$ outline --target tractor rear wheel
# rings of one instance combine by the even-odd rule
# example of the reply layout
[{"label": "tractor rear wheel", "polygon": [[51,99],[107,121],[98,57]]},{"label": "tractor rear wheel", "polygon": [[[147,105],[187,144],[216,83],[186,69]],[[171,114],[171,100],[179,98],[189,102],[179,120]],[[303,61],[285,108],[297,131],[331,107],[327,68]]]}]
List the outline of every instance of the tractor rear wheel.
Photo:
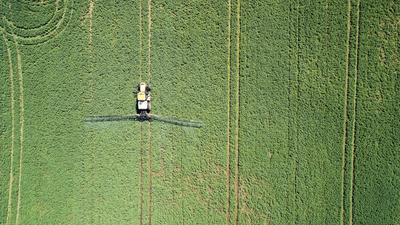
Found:
[{"label": "tractor rear wheel", "polygon": [[147,113],[150,113],[151,109],[151,102],[148,102],[148,106]]}]

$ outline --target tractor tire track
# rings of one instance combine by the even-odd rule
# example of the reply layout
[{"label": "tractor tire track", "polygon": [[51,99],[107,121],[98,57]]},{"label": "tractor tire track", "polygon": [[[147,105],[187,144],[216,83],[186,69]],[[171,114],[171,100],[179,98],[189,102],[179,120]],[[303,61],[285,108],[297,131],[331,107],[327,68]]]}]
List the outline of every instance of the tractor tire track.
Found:
[{"label": "tractor tire track", "polygon": [[90,96],[90,100],[93,100],[93,95],[94,91],[93,89],[94,85],[94,81],[92,75],[93,75],[94,67],[93,50],[94,52],[93,43],[93,17],[95,2],[94,0],[89,0],[88,12],[87,15],[86,15],[89,20],[88,35],[88,45],[90,65],[90,75],[91,75],[88,81],[89,85]]},{"label": "tractor tire track", "polygon": [[46,0],[48,1],[42,1],[44,0],[38,1],[28,1],[24,0],[20,2],[22,2],[22,3],[31,5],[40,6],[49,4],[54,2],[57,0],[50,1]]},{"label": "tractor tire track", "polygon": [[152,79],[151,66],[151,47],[152,49],[151,40],[152,36],[151,33],[152,23],[151,6],[152,1],[150,0],[148,0],[148,41],[148,66],[148,80],[149,84],[151,80]]},{"label": "tractor tire track", "polygon": [[89,35],[88,39],[89,38],[88,43],[90,47],[92,46],[93,42],[93,14],[95,5],[95,1],[93,0],[89,0],[88,14],[87,14],[89,21]]},{"label": "tractor tire track", "polygon": [[140,124],[140,216],[139,221],[140,219],[140,225],[143,225],[143,209],[144,199],[143,195],[144,187],[143,182],[144,184],[144,177],[143,170],[144,172],[143,161],[144,161],[143,157],[144,153],[143,148],[144,144],[143,137],[143,124]]},{"label": "tractor tire track", "polygon": [[356,47],[355,54],[355,68],[354,74],[355,72],[354,83],[354,90],[352,115],[353,119],[352,124],[352,131],[351,154],[351,173],[350,190],[349,195],[350,193],[349,212],[349,224],[352,225],[353,223],[353,201],[354,203],[353,195],[355,184],[354,186],[355,174],[355,163],[354,165],[355,160],[356,146],[355,148],[356,128],[357,105],[357,94],[358,96],[357,89],[358,80],[359,64],[359,51],[360,45],[359,47],[360,31],[360,10],[361,0],[357,0],[357,8],[356,19],[357,17],[356,26],[356,34],[355,39],[356,37],[355,43]]},{"label": "tractor tire track", "polygon": [[[294,188],[294,208],[297,208],[298,200],[297,201],[298,196],[298,192],[297,179],[299,173],[299,169],[297,158],[297,153],[299,149],[299,116],[300,108],[299,110],[300,98],[300,75],[301,71],[300,66],[300,14],[300,0],[297,0],[296,9],[296,79],[296,109],[295,132],[295,148],[296,154],[294,158],[294,180],[293,184]],[[297,224],[298,219],[298,215],[297,211],[295,211],[294,216],[294,224]]]},{"label": "tractor tire track", "polygon": [[[85,196],[85,201],[89,202],[85,205],[84,210],[91,211],[85,219],[87,218],[86,223],[94,223],[93,217],[91,216],[93,212],[93,208],[97,206],[98,202],[97,198],[92,197],[95,194],[91,187],[95,186],[94,176],[95,178],[95,166],[92,159],[96,159],[95,151],[91,151],[83,160],[85,166],[84,171],[87,171],[84,176],[85,183],[84,188],[81,188],[80,195]],[[94,98],[95,92],[94,88],[95,86],[95,80],[93,76],[95,68],[94,69],[95,60],[93,42],[90,41],[90,37],[93,32],[90,28],[93,19],[92,15],[94,8],[90,9],[91,8],[90,3],[93,0],[88,0],[88,10],[85,16],[86,19],[89,19],[88,32],[87,52],[88,56],[88,64],[87,62],[88,69],[85,88],[87,91],[87,96],[84,97],[84,105],[88,106],[92,104]],[[88,131],[86,138],[85,145],[89,144],[90,148],[92,148],[95,137],[94,133]],[[95,199],[92,201],[88,200],[90,199]]]},{"label": "tractor tire track", "polygon": [[230,121],[231,117],[230,115],[231,105],[230,107],[231,101],[230,103],[231,95],[231,77],[230,79],[231,73],[231,65],[230,67],[231,59],[231,5],[231,0],[228,0],[228,23],[227,28],[228,32],[227,39],[227,90],[227,126],[226,130],[227,134],[227,147],[226,152],[227,156],[226,163],[226,224],[229,225],[230,223],[230,198],[231,200],[230,193],[230,158],[230,132],[231,126]]},{"label": "tractor tire track", "polygon": [[[11,201],[12,195],[13,171],[14,145],[15,134],[15,130],[14,101],[14,90],[13,75],[14,73],[12,64],[10,47],[7,40],[7,35],[13,40],[15,47],[16,53],[18,81],[19,87],[19,124],[20,128],[19,133],[19,143],[20,147],[19,156],[19,168],[18,181],[17,200],[15,224],[19,224],[20,218],[21,199],[22,185],[23,164],[24,142],[24,128],[25,122],[24,113],[24,85],[22,68],[22,64],[21,53],[18,44],[18,38],[23,39],[24,37],[20,36],[14,33],[14,29],[12,29],[12,33],[8,33],[6,29],[2,28],[3,34],[3,38],[6,42],[7,54],[9,59],[10,75],[11,80],[10,81],[12,86],[11,89],[12,94],[11,95],[12,101],[11,105],[12,109],[12,151],[10,157],[12,161],[10,165],[10,172],[9,193],[8,200],[6,224],[9,224],[11,217],[12,204]],[[3,18],[6,22],[6,23],[14,25],[13,23]],[[61,23],[59,22],[54,30],[56,31]],[[36,37],[25,38],[27,40],[31,40]],[[64,17],[66,10],[66,5],[63,16]],[[50,31],[49,35],[54,31]],[[44,37],[47,35],[46,33]]]},{"label": "tractor tire track", "polygon": [[[19,38],[27,38],[25,39],[33,38],[41,36],[46,35],[46,33],[50,32],[56,28],[54,28],[50,29],[49,26],[55,21],[57,12],[57,11],[61,10],[57,7],[59,7],[59,0],[57,0],[56,5],[57,5],[55,10],[52,16],[52,18],[44,24],[36,27],[28,28],[20,27],[16,25],[5,17],[5,19],[6,23],[4,24],[8,27],[5,27],[6,33],[10,35],[14,34],[15,35]],[[65,5],[64,5],[60,20],[58,20],[56,25],[57,25],[61,22],[60,21],[64,19],[65,15],[65,9],[66,9]],[[19,34],[22,32],[38,32],[38,34],[31,34],[25,35]],[[7,30],[11,30],[13,32],[8,32]],[[44,31],[42,32],[41,33],[42,28]]]},{"label": "tractor tire track", "polygon": [[[44,33],[36,35],[34,35],[31,37],[25,37],[20,34],[16,33],[14,33],[14,29],[12,28],[13,24],[11,21],[6,21],[5,25],[9,26],[5,28],[0,27],[0,31],[1,31],[5,32],[7,36],[9,36],[10,40],[11,38],[15,39],[20,43],[26,45],[32,45],[44,43],[60,35],[65,29],[67,27],[72,16],[73,11],[72,8],[73,4],[73,0],[71,0],[71,4],[70,1],[65,1],[64,6],[63,13],[60,19],[54,27],[50,30]],[[66,15],[69,8],[69,16],[66,16]],[[11,29],[11,32],[7,31]]]},{"label": "tractor tire track", "polygon": [[142,0],[140,0],[139,3],[139,38],[139,46],[140,44],[139,51],[140,56],[139,59],[139,70],[140,68],[139,74],[140,82],[142,81],[143,65],[143,17]]},{"label": "tractor tire track", "polygon": [[[32,27],[28,28],[19,26],[14,24],[13,22],[9,20],[5,17],[5,19],[8,23],[10,27],[14,30],[14,34],[19,33],[15,31],[20,31],[25,32],[23,31],[30,32],[43,32],[40,30],[45,30],[49,29],[49,27],[57,18],[57,12],[61,9],[59,8],[60,4],[59,2],[62,0],[57,0],[53,3],[55,4],[55,9],[52,14],[52,17],[44,24],[40,25],[36,27]],[[28,35],[22,37],[28,37],[37,36],[35,35],[30,34]]]},{"label": "tractor tire track", "polygon": [[148,206],[148,214],[149,216],[148,225],[151,225],[152,221],[152,202],[153,204],[152,197],[152,149],[151,130],[151,124],[149,121],[148,126],[148,152],[149,156],[148,161],[148,172],[149,176],[148,191],[149,195]]},{"label": "tractor tire track", "polygon": [[[291,104],[292,106],[291,97],[291,93],[292,78],[291,80],[292,72],[292,65],[293,67],[292,58],[290,57],[292,54],[292,35],[293,37],[292,30],[292,19],[291,15],[292,5],[292,1],[289,1],[288,12],[287,12],[289,23],[289,37],[288,41],[289,51],[289,58],[288,77],[287,93],[288,93],[287,97],[288,105],[287,110],[288,119],[287,134],[288,158],[291,158],[290,162],[292,163],[293,158],[291,154],[292,147],[291,144],[292,143],[291,136],[292,119],[293,117],[291,113]],[[294,208],[293,206],[290,206],[290,194],[286,193],[287,197],[287,201],[286,203],[289,207]],[[287,181],[289,184],[290,180],[290,176],[287,177]]]},{"label": "tractor tire track", "polygon": [[[13,81],[14,77],[13,65],[12,64],[10,47],[7,40],[9,38],[13,40],[15,47],[16,53],[17,69],[19,89],[19,124],[20,128],[19,133],[19,143],[20,147],[19,156],[19,168],[18,181],[17,200],[15,224],[18,225],[20,220],[21,197],[22,187],[23,162],[24,144],[24,128],[25,122],[24,113],[24,85],[22,69],[22,64],[21,53],[18,44],[18,40],[23,40],[23,37],[19,36],[13,32],[15,31],[13,29],[11,33],[7,33],[7,29],[1,28],[3,32],[3,38],[6,43],[7,53],[9,62],[12,94],[11,95],[12,101],[11,105],[12,109],[12,150],[10,158],[11,158],[12,162],[10,165],[9,192],[7,210],[6,224],[9,224],[11,218],[12,212],[12,202],[11,204],[12,195],[13,171],[14,146],[15,132],[15,123],[14,108],[15,110],[14,101],[14,85]],[[3,18],[6,23],[12,24],[12,22],[8,21],[4,18]],[[55,30],[56,32],[60,23],[58,23]],[[32,40],[35,38],[26,38],[26,40]],[[53,31],[50,31],[48,36],[50,36]],[[65,10],[63,16],[64,18]],[[71,14],[72,16],[72,9]]]},{"label": "tractor tire track", "polygon": [[17,62],[17,69],[19,82],[20,98],[19,97],[20,105],[20,122],[20,144],[19,165],[18,190],[17,199],[17,206],[16,219],[15,224],[18,225],[19,223],[20,214],[21,198],[22,183],[23,165],[23,161],[24,139],[24,124],[25,120],[24,115],[24,92],[23,85],[24,87],[23,80],[22,65],[21,54],[18,45],[14,35],[14,41],[16,50]]},{"label": "tractor tire track", "polygon": [[[294,39],[295,45],[295,57],[294,59],[296,67],[295,70],[295,74],[293,82],[294,95],[293,100],[289,100],[290,108],[293,102],[293,107],[295,108],[294,119],[292,116],[292,122],[294,126],[293,136],[293,145],[294,151],[292,154],[292,161],[293,169],[292,173],[293,177],[293,207],[297,209],[298,199],[297,201],[298,194],[297,179],[298,171],[298,167],[297,154],[299,147],[298,143],[299,143],[299,119],[300,86],[300,35],[300,0],[296,0],[295,3],[294,10],[296,14],[295,19],[295,41]],[[297,224],[298,219],[298,215],[296,211],[293,213],[292,220],[293,224]],[[289,90],[292,88],[290,86]]]},{"label": "tractor tire track", "polygon": [[239,221],[239,136],[240,114],[240,33],[241,35],[240,26],[240,16],[241,9],[240,0],[237,0],[237,4],[236,21],[237,25],[236,32],[236,48],[237,52],[236,57],[236,112],[235,137],[235,177],[234,186],[235,198],[235,202],[234,217],[235,225],[237,225]]},{"label": "tractor tire track", "polygon": [[3,34],[3,39],[6,46],[6,50],[8,59],[9,70],[10,88],[10,94],[11,116],[11,140],[10,159],[9,178],[8,199],[7,209],[6,224],[7,225],[9,224],[9,221],[12,215],[12,195],[13,173],[14,167],[13,169],[14,153],[15,131],[15,111],[14,84],[14,76],[13,65],[12,63],[10,46],[8,45],[8,41],[4,33]]},{"label": "tractor tire track", "polygon": [[[296,42],[297,40],[296,46],[297,44],[297,69],[296,82],[297,86],[296,91],[297,96],[296,97],[296,150],[299,150],[299,122],[300,106],[299,108],[300,102],[300,76],[301,72],[300,63],[300,46],[301,42],[300,25],[300,14],[301,16],[300,9],[300,0],[298,0],[297,3],[297,30],[296,28],[297,33]],[[295,180],[294,184],[295,196],[295,206],[297,209],[298,199],[298,185],[297,180],[299,172],[299,163],[297,158],[296,157],[295,164]],[[295,216],[296,220],[296,224],[297,224],[298,218],[299,216],[296,210]]]},{"label": "tractor tire track", "polygon": [[[14,35],[18,42],[29,45],[35,44],[44,43],[51,39],[52,37],[56,37],[62,32],[67,25],[65,25],[65,27],[62,27],[65,23],[64,23],[66,11],[66,9],[65,8],[60,20],[57,23],[55,27],[48,31],[44,33],[39,34],[30,36],[23,36],[22,34],[18,33],[15,32],[13,26],[15,27],[16,26],[12,22],[7,20],[6,23],[9,27],[8,29],[6,28],[0,28],[1,29],[9,36],[13,38]],[[13,30],[10,32],[7,30],[9,29]],[[71,16],[72,14],[72,9],[71,11]]]},{"label": "tractor tire track", "polygon": [[[139,219],[140,225],[143,225],[143,220],[144,220],[143,216],[144,194],[144,150],[143,129],[143,125],[141,122],[140,127],[140,179],[139,183],[140,187],[140,210]],[[140,47],[139,48],[139,78],[140,82],[142,81],[143,65],[143,18],[142,0],[140,0],[139,3],[139,34],[140,32],[139,43]]]},{"label": "tractor tire track", "polygon": [[[149,182],[148,187],[149,196],[148,205],[148,215],[149,219],[148,221],[148,225],[151,225],[152,221],[152,207],[153,202],[152,197],[152,157],[152,143],[151,136],[152,138],[151,131],[151,124],[149,121],[148,126],[148,152],[149,156],[148,167]],[[148,45],[148,53],[147,72],[148,84],[150,84],[152,78],[151,55],[151,40],[152,16],[151,11],[152,5],[152,1],[148,0],[147,4],[148,8],[148,38],[147,37]]]},{"label": "tractor tire track", "polygon": [[[297,195],[297,165],[298,139],[298,126],[299,104],[299,76],[300,70],[299,47],[300,39],[299,35],[300,31],[299,21],[300,21],[299,0],[295,1],[290,1],[288,13],[290,23],[289,44],[290,49],[289,54],[289,63],[290,61],[288,79],[288,114],[289,118],[288,123],[288,156],[290,157],[291,169],[288,179],[288,184],[292,184],[291,194],[288,190],[288,198],[287,205],[291,208],[296,208],[297,200],[296,201]],[[297,224],[296,212],[293,212],[291,218],[291,224]]]},{"label": "tractor tire track", "polygon": [[343,129],[342,146],[342,163],[341,174],[342,178],[341,191],[341,208],[340,219],[341,225],[345,225],[345,211],[344,207],[345,203],[345,184],[346,178],[345,173],[346,161],[346,153],[347,135],[348,103],[348,94],[349,90],[348,86],[349,80],[350,58],[350,46],[351,24],[351,0],[348,0],[347,23],[347,35],[345,59],[346,60],[345,65],[345,78],[344,85],[343,116],[343,121],[342,125]]}]

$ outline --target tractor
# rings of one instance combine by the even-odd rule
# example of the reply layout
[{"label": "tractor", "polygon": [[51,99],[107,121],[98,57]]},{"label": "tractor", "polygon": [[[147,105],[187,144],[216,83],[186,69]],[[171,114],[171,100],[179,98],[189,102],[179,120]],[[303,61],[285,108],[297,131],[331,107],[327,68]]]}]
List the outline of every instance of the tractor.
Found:
[{"label": "tractor", "polygon": [[198,128],[202,127],[202,121],[184,120],[171,117],[167,117],[151,114],[151,89],[149,85],[142,81],[137,87],[135,87],[133,92],[136,96],[136,114],[124,115],[113,115],[93,116],[89,116],[84,119],[85,122],[93,123],[94,122],[120,121],[149,121],[147,122],[156,121],[182,126]]},{"label": "tractor", "polygon": [[144,82],[141,82],[137,87],[137,91],[133,91],[135,92],[137,97],[136,102],[136,111],[139,116],[138,119],[141,120],[149,120],[150,118],[149,114],[151,110],[151,92],[150,94],[151,89],[149,85]]}]

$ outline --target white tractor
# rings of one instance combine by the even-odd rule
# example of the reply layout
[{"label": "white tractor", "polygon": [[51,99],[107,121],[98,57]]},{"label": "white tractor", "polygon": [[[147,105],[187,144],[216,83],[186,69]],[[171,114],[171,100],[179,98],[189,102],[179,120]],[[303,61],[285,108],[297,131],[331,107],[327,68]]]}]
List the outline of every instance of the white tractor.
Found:
[{"label": "white tractor", "polygon": [[144,82],[142,82],[138,85],[137,90],[137,100],[136,109],[137,113],[141,119],[146,120],[150,119],[148,114],[149,114],[151,110],[151,93],[150,95],[151,88]]}]

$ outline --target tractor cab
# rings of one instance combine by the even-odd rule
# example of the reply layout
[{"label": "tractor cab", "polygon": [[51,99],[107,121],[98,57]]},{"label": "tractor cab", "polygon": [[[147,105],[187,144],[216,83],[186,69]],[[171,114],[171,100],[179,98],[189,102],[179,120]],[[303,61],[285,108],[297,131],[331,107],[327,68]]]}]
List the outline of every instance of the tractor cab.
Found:
[{"label": "tractor cab", "polygon": [[150,92],[151,90],[149,86],[144,82],[142,82],[138,85],[137,90],[137,99],[136,110],[138,115],[139,113],[139,119],[144,120],[148,120],[149,118],[148,112],[149,114],[151,110],[151,97]]}]

